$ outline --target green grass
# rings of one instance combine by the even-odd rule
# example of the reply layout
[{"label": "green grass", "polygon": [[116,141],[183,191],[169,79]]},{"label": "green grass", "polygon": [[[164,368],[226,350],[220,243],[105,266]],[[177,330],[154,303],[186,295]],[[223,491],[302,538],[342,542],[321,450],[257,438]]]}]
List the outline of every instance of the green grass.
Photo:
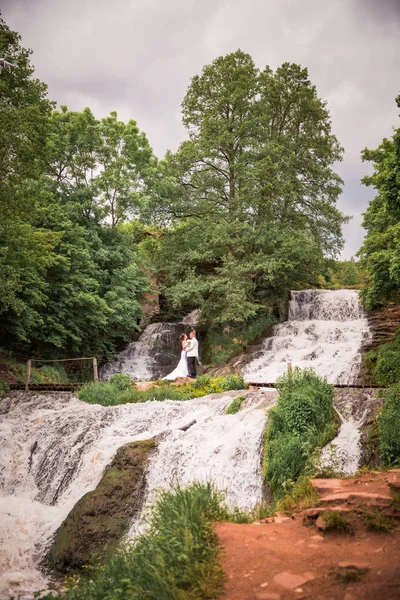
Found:
[{"label": "green grass", "polygon": [[320,497],[318,493],[312,485],[309,477],[305,476],[301,476],[297,482],[294,485],[290,492],[283,497],[277,504],[277,510],[290,513],[295,509],[303,510],[312,507],[317,507],[320,503]]},{"label": "green grass", "polygon": [[131,383],[128,376],[124,374],[114,374],[108,382],[88,383],[79,390],[78,395],[81,400],[93,404],[100,404],[104,406],[109,406],[127,403],[136,403],[150,401],[176,400],[182,401],[210,394],[233,390],[247,389],[247,385],[241,376],[232,376],[212,378],[208,375],[199,376],[196,381],[180,386],[175,386],[167,381],[154,382],[154,386],[147,390],[143,391],[136,389]]},{"label": "green grass", "polygon": [[390,467],[397,465],[400,461],[400,384],[393,387],[385,393],[385,397],[381,412],[378,417],[377,422],[379,442],[379,453],[383,466]]},{"label": "green grass", "polygon": [[90,568],[79,580],[72,578],[66,589],[48,594],[43,598],[61,598],[68,600],[197,600],[217,598],[223,591],[224,575],[218,561],[220,551],[217,538],[212,527],[212,522],[225,519],[227,512],[222,495],[210,484],[195,483],[185,488],[176,487],[173,491],[161,491],[151,514],[148,532],[140,537],[136,544],[109,556],[105,562]]},{"label": "green grass", "polygon": [[324,532],[333,531],[345,533],[353,533],[353,526],[344,516],[339,513],[335,511],[328,511],[322,514],[322,518],[325,524]]},{"label": "green grass", "polygon": [[372,511],[364,511],[363,516],[365,523],[368,529],[372,531],[383,532],[390,532],[393,528],[393,523],[377,508],[371,512]]},{"label": "green grass", "polygon": [[225,412],[225,414],[236,414],[241,409],[242,403],[246,400],[246,396],[237,396],[237,397],[233,399],[233,400],[227,408]]}]

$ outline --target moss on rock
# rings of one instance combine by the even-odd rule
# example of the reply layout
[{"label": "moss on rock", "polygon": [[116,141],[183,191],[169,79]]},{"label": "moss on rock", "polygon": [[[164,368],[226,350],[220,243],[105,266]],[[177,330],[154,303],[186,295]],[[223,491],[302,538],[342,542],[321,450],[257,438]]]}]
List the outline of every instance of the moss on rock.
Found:
[{"label": "moss on rock", "polygon": [[157,445],[152,439],[128,444],[119,448],[111,464],[106,468],[102,478],[96,489],[84,495],[77,503],[57,531],[46,560],[47,565],[59,572],[63,573],[79,568],[84,564],[89,562],[92,555],[102,553],[117,544],[127,530],[132,519],[141,509],[144,497],[145,483],[145,474],[150,455]]}]

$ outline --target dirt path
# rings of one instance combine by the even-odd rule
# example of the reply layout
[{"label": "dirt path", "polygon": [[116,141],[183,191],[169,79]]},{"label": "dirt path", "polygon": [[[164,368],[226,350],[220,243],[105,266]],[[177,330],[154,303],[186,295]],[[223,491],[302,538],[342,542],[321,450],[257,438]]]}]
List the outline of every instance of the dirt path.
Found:
[{"label": "dirt path", "polygon": [[[393,498],[400,488],[400,472],[369,474],[356,479],[340,480],[315,480],[315,487],[320,490],[322,502],[317,509],[299,512],[290,517],[278,515],[272,523],[259,522],[249,525],[240,525],[229,523],[217,524],[216,530],[224,549],[222,565],[227,577],[225,600],[287,600],[295,598],[302,600],[400,600],[400,539],[398,499],[393,506]],[[342,514],[353,527],[353,533],[340,533],[336,531],[324,531],[315,525],[324,526],[322,514],[328,510]],[[384,516],[385,522],[390,522],[394,530],[385,533],[370,530],[366,525],[365,513]],[[304,515],[312,515],[309,526],[303,525]],[[389,488],[390,476],[394,485]]]}]

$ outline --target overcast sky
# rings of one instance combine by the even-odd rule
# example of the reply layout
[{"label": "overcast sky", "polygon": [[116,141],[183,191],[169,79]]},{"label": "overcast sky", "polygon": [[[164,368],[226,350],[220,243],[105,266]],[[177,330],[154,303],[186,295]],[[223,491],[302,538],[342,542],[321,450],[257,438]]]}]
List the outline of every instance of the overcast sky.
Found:
[{"label": "overcast sky", "polygon": [[1,0],[0,5],[3,18],[11,28],[21,33],[23,46],[32,48],[36,76],[48,84],[50,98],[77,111],[88,105],[99,119],[115,109],[122,120],[134,118],[147,136],[156,154],[161,158],[168,147],[174,151],[185,136],[180,115],[180,105],[191,78],[216,57],[240,49],[251,54],[259,69],[268,65],[275,69],[286,60],[308,67],[311,81],[316,85],[319,96],[326,100],[331,113],[334,132],[345,149],[345,158],[336,168],[346,183],[338,205],[341,210],[354,217],[344,229],[346,241],[343,257],[348,258],[356,253],[362,242],[361,214],[374,194],[373,190],[360,184],[360,178],[370,171],[370,165],[361,163],[360,152],[364,147],[374,148],[399,125],[398,110],[393,100],[400,91],[400,0],[68,0]]}]

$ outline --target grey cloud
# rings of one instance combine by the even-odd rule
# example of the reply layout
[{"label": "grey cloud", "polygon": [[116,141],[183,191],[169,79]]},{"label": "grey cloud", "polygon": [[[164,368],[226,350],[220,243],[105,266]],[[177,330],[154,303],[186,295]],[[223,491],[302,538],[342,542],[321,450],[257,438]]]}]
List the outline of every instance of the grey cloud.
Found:
[{"label": "grey cloud", "polygon": [[33,60],[37,76],[48,83],[50,97],[78,111],[88,105],[99,118],[116,109],[123,120],[134,118],[146,133],[157,154],[161,157],[167,148],[175,149],[186,136],[180,118],[180,104],[192,76],[219,55],[241,48],[252,55],[259,69],[269,65],[274,68],[286,61],[299,63],[308,67],[311,81],[316,85],[319,95],[327,100],[332,118],[332,129],[345,149],[344,161],[336,168],[346,183],[338,205],[342,212],[354,214],[354,219],[345,227],[346,245],[344,256],[353,255],[362,243],[361,217],[374,193],[361,185],[360,180],[371,168],[361,162],[360,151],[365,147],[376,147],[384,136],[390,136],[399,116],[394,100],[400,89],[398,74],[398,57],[400,53],[400,0],[335,0],[330,2],[281,0],[202,0],[113,0],[73,0],[69,3],[51,0],[3,0],[2,8],[3,16],[10,26],[21,33],[24,45],[34,48]]}]

